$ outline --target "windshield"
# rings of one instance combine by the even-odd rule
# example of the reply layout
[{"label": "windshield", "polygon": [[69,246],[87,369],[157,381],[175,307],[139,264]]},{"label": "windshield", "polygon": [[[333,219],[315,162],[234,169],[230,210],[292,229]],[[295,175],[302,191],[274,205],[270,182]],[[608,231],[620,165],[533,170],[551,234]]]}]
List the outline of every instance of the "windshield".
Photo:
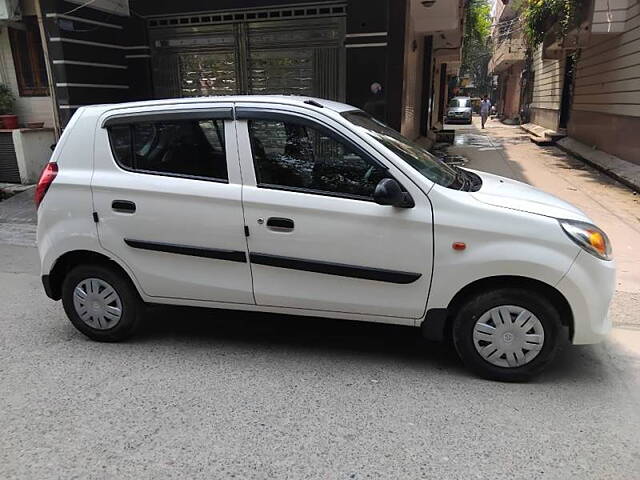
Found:
[{"label": "windshield", "polygon": [[470,99],[466,98],[453,98],[450,102],[450,107],[457,108],[465,108],[470,107]]},{"label": "windshield", "polygon": [[460,174],[444,163],[440,161],[424,148],[404,137],[394,130],[362,111],[347,111],[341,115],[353,124],[364,129],[369,135],[401,158],[415,170],[433,182],[446,187],[460,188]]}]

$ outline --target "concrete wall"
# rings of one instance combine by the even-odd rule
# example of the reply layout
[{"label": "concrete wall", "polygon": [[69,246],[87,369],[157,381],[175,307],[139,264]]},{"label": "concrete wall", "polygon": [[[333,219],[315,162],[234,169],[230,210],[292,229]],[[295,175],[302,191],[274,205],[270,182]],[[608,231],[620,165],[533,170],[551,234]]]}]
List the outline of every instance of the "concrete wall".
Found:
[{"label": "concrete wall", "polygon": [[44,166],[49,160],[52,152],[50,147],[55,141],[53,129],[17,129],[12,132],[13,140],[20,177],[21,183],[26,184],[31,184],[36,183]]},{"label": "concrete wall", "polygon": [[411,139],[417,139],[420,135],[420,129],[422,98],[423,93],[428,96],[429,92],[423,92],[423,71],[424,49],[424,40],[422,36],[415,33],[410,16],[407,20],[406,35],[404,53],[405,57],[403,79],[404,77],[403,92],[403,104],[402,109],[401,132],[403,135]]},{"label": "concrete wall", "polygon": [[591,29],[592,33],[621,33],[627,30],[626,22],[627,24],[637,12],[633,12],[633,7],[637,4],[636,0],[594,0],[594,5]]},{"label": "concrete wall", "polygon": [[629,161],[640,164],[640,74],[640,1],[631,0],[626,14],[628,19],[624,33],[592,36],[589,47],[583,49],[578,61],[571,117],[569,124],[569,135],[582,142]]},{"label": "concrete wall", "polygon": [[[443,117],[439,115],[440,105],[440,83],[442,69],[447,67],[445,65],[438,61],[438,59],[434,59],[435,68],[432,81],[433,83],[433,93],[431,113],[431,119],[430,123],[432,127],[439,128],[443,128]],[[445,95],[445,103],[446,101],[446,93]]]},{"label": "concrete wall", "polygon": [[498,111],[506,118],[513,119],[519,116],[520,112],[521,75],[523,67],[523,63],[519,63],[510,67],[505,71],[501,73],[499,80],[499,85],[504,85],[505,87],[502,93],[501,103],[498,107]]},{"label": "concrete wall", "polygon": [[542,53],[542,46],[534,53],[532,69],[535,73],[534,81],[533,98],[531,106],[531,122],[552,130],[557,130],[558,126],[563,84],[564,70],[564,60],[544,59]]},{"label": "concrete wall", "polygon": [[17,80],[10,43],[8,29],[5,27],[0,27],[0,82],[8,85],[16,96],[15,113],[19,118],[19,122],[23,124],[27,122],[45,122],[45,127],[53,127],[53,108],[50,96],[38,96],[20,97],[18,89]]}]

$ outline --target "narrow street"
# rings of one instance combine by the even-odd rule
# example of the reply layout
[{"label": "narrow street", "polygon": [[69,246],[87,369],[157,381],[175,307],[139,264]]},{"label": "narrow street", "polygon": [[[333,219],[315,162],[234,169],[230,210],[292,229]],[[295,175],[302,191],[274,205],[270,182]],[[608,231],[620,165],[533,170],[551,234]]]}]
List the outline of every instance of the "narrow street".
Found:
[{"label": "narrow street", "polygon": [[467,160],[466,167],[488,172],[522,181],[554,195],[579,207],[598,225],[606,231],[612,242],[618,270],[617,289],[611,311],[615,326],[640,329],[640,272],[640,195],[583,162],[568,155],[555,146],[540,147],[529,140],[529,136],[517,126],[507,126],[496,120],[489,120],[484,131],[480,126],[480,119],[476,115],[473,125],[446,125],[456,130],[455,146],[448,148],[448,153],[461,155]]},{"label": "narrow street", "polygon": [[46,298],[40,282],[37,253],[33,245],[34,220],[30,192],[0,204],[0,332],[0,420],[4,433],[0,438],[0,478],[74,478],[353,478],[550,478],[611,479],[636,478],[640,465],[637,446],[640,442],[640,346],[638,249],[640,238],[637,196],[556,149],[535,147],[519,129],[491,122],[486,132],[474,127],[458,127],[457,145],[450,150],[470,159],[468,166],[524,180],[579,205],[611,235],[619,265],[618,290],[611,314],[616,328],[604,344],[567,348],[544,374],[529,384],[502,384],[474,378],[447,347],[422,341],[414,329],[352,322],[189,309],[152,308],[145,330],[130,342],[104,345],[87,340],[68,322],[61,305]]}]

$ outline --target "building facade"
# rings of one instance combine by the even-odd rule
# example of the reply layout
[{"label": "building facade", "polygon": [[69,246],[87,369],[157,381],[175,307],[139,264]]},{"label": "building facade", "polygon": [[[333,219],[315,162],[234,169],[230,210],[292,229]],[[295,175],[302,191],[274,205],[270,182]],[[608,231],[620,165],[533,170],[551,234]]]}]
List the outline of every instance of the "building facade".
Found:
[{"label": "building facade", "polygon": [[[491,67],[499,77],[499,88],[503,93],[501,101],[505,116],[513,115],[516,111],[525,112],[525,121],[562,135],[566,135],[592,148],[597,149],[633,163],[640,164],[640,136],[632,134],[640,129],[640,18],[640,0],[592,0],[582,14],[584,22],[561,41],[553,33],[558,29],[554,26],[541,45],[527,56],[519,47],[505,55],[504,43],[496,42]],[[517,19],[504,0],[497,0],[495,15],[497,25],[508,25],[510,16]],[[522,29],[512,26],[510,30],[516,32]]]},{"label": "building facade", "polygon": [[[153,99],[234,94],[286,94],[316,96],[346,102],[363,109],[412,138],[433,138],[441,126],[447,95],[447,76],[457,72],[460,62],[463,0],[310,0],[297,2],[290,0],[181,0],[0,0],[18,5],[16,16],[5,21],[0,38],[0,53],[5,60],[0,66],[2,78],[17,94],[16,112],[21,122],[42,121],[59,134],[76,110],[85,105]],[[20,48],[8,42],[13,31],[22,31]],[[16,50],[24,61],[15,61]]]},{"label": "building facade", "polygon": [[495,103],[498,115],[504,120],[512,120],[517,122],[521,121],[521,103],[523,76],[525,66],[526,48],[516,11],[511,3],[499,0],[494,3],[493,17],[494,23],[492,34],[493,48],[493,54],[489,64],[489,73],[497,77],[498,88]]},{"label": "building facade", "polygon": [[640,115],[640,0],[595,0],[590,40],[587,46],[581,50],[576,66],[570,119],[568,123],[568,134],[580,142],[626,160],[640,165]]},{"label": "building facade", "polygon": [[[428,123],[429,113],[423,110],[431,105],[421,99],[431,85],[423,86],[423,73],[430,77],[441,63],[460,59],[461,1],[424,2],[409,0],[322,0],[292,4],[291,0],[219,0],[213,5],[205,0],[163,1],[147,0],[97,0],[82,7],[81,1],[40,0],[44,30],[55,88],[54,99],[62,127],[79,106],[95,103],[145,99],[226,94],[259,94],[280,93],[318,96],[347,102],[362,108],[368,107],[396,130],[414,121],[419,124]],[[431,30],[445,32],[430,44],[424,39]],[[406,127],[417,134],[420,129]]]}]

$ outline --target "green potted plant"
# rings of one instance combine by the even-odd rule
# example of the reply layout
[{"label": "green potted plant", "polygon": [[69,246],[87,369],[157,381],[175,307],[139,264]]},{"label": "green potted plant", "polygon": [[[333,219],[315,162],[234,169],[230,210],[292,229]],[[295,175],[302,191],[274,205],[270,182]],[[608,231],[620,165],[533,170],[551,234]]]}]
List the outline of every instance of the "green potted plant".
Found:
[{"label": "green potted plant", "polygon": [[9,129],[14,129],[18,128],[18,118],[14,113],[13,115],[15,98],[10,88],[4,84],[0,84],[0,120],[2,123],[2,128]]}]

